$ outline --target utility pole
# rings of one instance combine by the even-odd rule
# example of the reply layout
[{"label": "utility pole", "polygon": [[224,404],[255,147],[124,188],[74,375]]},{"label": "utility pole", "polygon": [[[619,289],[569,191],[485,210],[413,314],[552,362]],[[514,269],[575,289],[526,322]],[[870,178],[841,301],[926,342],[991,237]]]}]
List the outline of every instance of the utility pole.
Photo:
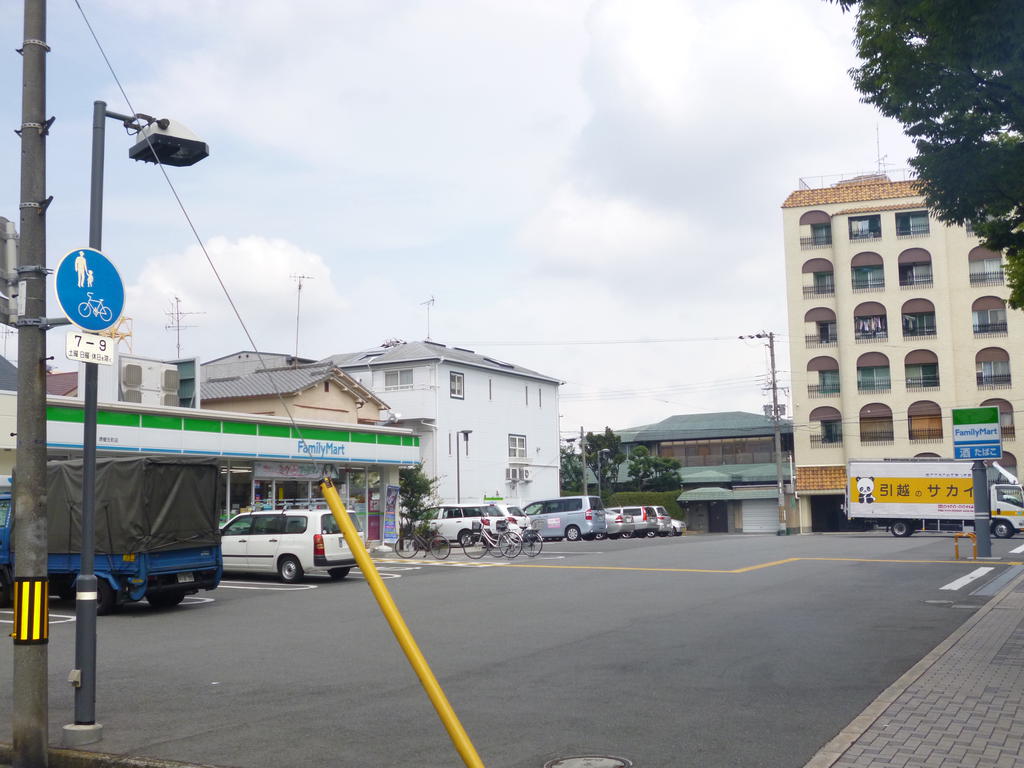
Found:
[{"label": "utility pole", "polygon": [[14,635],[13,658],[13,711],[12,716],[13,768],[45,768],[48,764],[48,609],[46,487],[46,388],[45,384],[46,346],[46,211],[50,201],[46,194],[46,136],[51,123],[46,116],[46,0],[24,0],[24,39],[20,51],[23,61],[22,119],[19,132],[21,148],[19,281],[25,285],[19,300],[24,302],[24,315],[18,318],[18,380],[16,462],[14,490],[15,516],[15,623],[36,619],[39,629],[35,636],[27,639]]},{"label": "utility pole", "polygon": [[586,472],[587,470],[586,457],[585,438],[584,429],[581,425],[580,432],[581,462],[582,468],[581,482],[582,484],[582,495],[584,496],[588,495]]},{"label": "utility pole", "polygon": [[775,333],[762,331],[756,334],[738,337],[742,339],[767,339],[770,359],[770,386],[772,394],[771,416],[773,428],[777,486],[778,521],[777,535],[786,535],[788,531],[786,515],[782,461],[780,415],[780,411],[778,399],[778,388],[774,341]]},{"label": "utility pole", "polygon": [[294,357],[297,361],[298,355],[299,333],[299,320],[301,301],[301,293],[303,280],[315,279],[311,276],[300,274],[293,274],[289,276],[297,282],[297,299],[295,347]]},{"label": "utility pole", "polygon": [[193,325],[186,325],[181,322],[183,317],[190,315],[205,314],[201,312],[181,312],[180,307],[181,299],[177,296],[174,296],[171,311],[164,313],[171,319],[171,323],[165,326],[165,330],[174,330],[176,333],[176,343],[177,357],[181,358],[180,330],[184,329],[197,327]]}]

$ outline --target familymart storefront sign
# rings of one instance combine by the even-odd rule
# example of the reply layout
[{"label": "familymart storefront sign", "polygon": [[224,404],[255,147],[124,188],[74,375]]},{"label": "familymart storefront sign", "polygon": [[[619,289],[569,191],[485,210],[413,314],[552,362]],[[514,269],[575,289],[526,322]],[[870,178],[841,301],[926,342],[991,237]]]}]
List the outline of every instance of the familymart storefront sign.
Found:
[{"label": "familymart storefront sign", "polygon": [[[170,454],[261,459],[397,465],[412,465],[420,460],[419,437],[397,431],[371,432],[360,429],[336,429],[251,420],[235,420],[222,414],[208,416],[202,411],[189,411],[189,415],[174,415],[164,412],[138,412],[100,407],[97,416],[97,451],[110,452]],[[49,449],[82,450],[83,418],[82,407],[49,405],[47,409],[47,445]]]}]

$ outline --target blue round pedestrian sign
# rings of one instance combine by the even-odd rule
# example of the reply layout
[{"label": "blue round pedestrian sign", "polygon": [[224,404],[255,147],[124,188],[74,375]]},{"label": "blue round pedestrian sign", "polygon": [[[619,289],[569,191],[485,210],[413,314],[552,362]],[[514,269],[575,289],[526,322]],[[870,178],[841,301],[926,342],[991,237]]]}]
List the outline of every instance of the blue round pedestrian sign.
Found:
[{"label": "blue round pedestrian sign", "polygon": [[64,314],[71,322],[88,331],[101,331],[111,327],[119,320],[124,309],[125,295],[123,282],[115,266],[99,251],[89,248],[73,250],[63,258],[57,268],[54,282],[57,301]]}]

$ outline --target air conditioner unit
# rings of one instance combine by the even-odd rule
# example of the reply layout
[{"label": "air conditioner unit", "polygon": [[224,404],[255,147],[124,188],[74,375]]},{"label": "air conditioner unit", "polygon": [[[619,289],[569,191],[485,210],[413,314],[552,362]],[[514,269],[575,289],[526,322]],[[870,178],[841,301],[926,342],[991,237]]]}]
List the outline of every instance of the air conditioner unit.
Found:
[{"label": "air conditioner unit", "polygon": [[531,469],[524,467],[519,469],[520,479],[523,481],[529,482],[531,479]]}]

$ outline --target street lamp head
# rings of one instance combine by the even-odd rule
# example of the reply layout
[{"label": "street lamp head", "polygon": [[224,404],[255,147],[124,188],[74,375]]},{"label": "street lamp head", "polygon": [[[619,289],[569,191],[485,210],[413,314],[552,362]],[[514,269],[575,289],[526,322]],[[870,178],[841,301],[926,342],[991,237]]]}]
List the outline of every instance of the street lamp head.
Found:
[{"label": "street lamp head", "polygon": [[178,167],[190,166],[209,156],[209,146],[182,124],[170,119],[161,119],[152,122],[139,130],[137,143],[129,149],[129,158],[137,160]]}]

